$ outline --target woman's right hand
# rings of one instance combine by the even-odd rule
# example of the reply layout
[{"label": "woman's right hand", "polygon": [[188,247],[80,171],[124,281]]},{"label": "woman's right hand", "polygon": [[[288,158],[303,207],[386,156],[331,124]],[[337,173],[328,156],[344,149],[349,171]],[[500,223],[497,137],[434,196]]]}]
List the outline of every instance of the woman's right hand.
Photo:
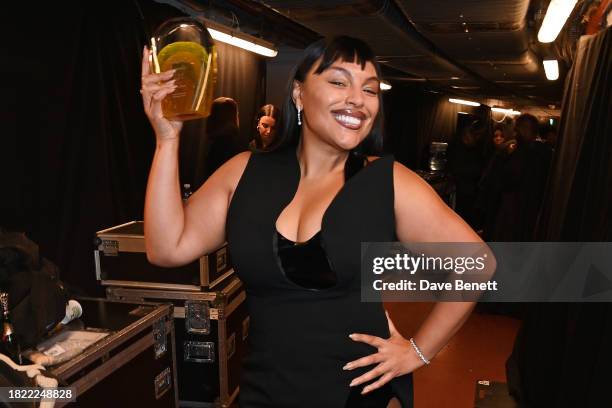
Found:
[{"label": "woman's right hand", "polygon": [[172,80],[175,70],[166,71],[159,74],[151,73],[149,60],[151,56],[151,51],[145,46],[143,50],[142,66],[141,89],[142,98],[145,112],[154,130],[158,143],[167,140],[178,138],[182,125],[182,121],[167,120],[163,115],[161,103],[164,98],[175,90],[176,86],[174,80]]}]

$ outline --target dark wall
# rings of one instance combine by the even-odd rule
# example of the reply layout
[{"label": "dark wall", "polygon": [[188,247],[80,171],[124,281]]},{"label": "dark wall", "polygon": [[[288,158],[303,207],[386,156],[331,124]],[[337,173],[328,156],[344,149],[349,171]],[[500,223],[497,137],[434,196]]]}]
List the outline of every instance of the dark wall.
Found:
[{"label": "dark wall", "polygon": [[[14,14],[2,13],[0,28],[3,40],[2,93],[0,111],[2,127],[0,154],[3,192],[0,202],[0,224],[24,230],[40,245],[41,253],[60,266],[62,280],[90,294],[103,294],[95,280],[92,243],[95,231],[142,217],[145,187],[155,143],[151,128],[143,112],[140,94],[140,62],[143,44],[155,27],[165,19],[180,15],[176,9],[147,0],[135,2],[96,2],[95,7],[87,2],[40,4]],[[217,94],[238,98],[242,123],[250,122],[256,106],[260,106],[265,90],[265,69],[262,60],[250,53],[220,45]],[[204,122],[188,124],[181,146],[181,175],[191,178],[205,149]],[[246,143],[250,131],[245,128],[243,135]]]}]

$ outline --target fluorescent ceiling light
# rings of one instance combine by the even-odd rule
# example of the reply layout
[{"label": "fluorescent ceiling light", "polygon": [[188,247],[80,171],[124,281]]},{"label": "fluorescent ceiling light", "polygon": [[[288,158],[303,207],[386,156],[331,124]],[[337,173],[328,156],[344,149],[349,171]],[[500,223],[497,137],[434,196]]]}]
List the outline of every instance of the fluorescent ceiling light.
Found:
[{"label": "fluorescent ceiling light", "polygon": [[465,115],[469,114],[467,112],[459,111],[458,114],[467,114]]},{"label": "fluorescent ceiling light", "polygon": [[220,41],[246,50],[252,52],[268,57],[274,57],[278,54],[277,50],[272,49],[241,38],[235,36],[212,28],[208,28],[209,32],[214,40]]},{"label": "fluorescent ceiling light", "polygon": [[551,0],[538,34],[538,40],[543,43],[549,43],[555,40],[563,27],[567,19],[570,15],[577,1],[578,0]]},{"label": "fluorescent ceiling light", "polygon": [[381,81],[380,84],[380,90],[384,91],[389,90],[393,87],[392,86],[389,82],[385,81]]},{"label": "fluorescent ceiling light", "polygon": [[546,76],[548,80],[554,80],[558,79],[559,75],[559,71],[558,62],[557,60],[544,60],[543,63]]},{"label": "fluorescent ceiling light", "polygon": [[480,106],[480,103],[466,100],[451,98],[449,98],[449,102],[453,103],[466,105],[473,106]]},{"label": "fluorescent ceiling light", "polygon": [[521,113],[522,112],[511,109],[509,109],[494,107],[490,109],[494,112],[503,113],[507,115],[520,115]]}]

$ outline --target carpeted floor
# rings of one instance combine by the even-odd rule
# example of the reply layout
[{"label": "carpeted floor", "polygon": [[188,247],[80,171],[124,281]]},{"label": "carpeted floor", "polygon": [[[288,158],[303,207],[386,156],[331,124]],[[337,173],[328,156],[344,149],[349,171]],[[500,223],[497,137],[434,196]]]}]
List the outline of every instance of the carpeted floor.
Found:
[{"label": "carpeted floor", "polygon": [[[430,365],[415,372],[415,408],[474,408],[476,384],[478,380],[485,380],[506,383],[505,362],[511,351],[516,333],[519,326],[519,320],[503,315],[498,315],[475,311],[462,328],[450,342],[435,358]],[[398,330],[408,339],[414,333],[433,305],[429,303],[386,303],[385,306]]]}]

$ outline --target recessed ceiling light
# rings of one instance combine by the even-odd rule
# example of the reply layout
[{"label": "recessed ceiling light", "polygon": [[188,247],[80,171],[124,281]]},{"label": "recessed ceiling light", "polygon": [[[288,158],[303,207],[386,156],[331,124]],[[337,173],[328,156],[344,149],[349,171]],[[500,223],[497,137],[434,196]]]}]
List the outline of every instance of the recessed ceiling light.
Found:
[{"label": "recessed ceiling light", "polygon": [[459,99],[453,98],[449,98],[449,102],[453,103],[466,105],[473,106],[480,106],[480,103],[472,101]]},{"label": "recessed ceiling light", "polygon": [[544,60],[543,63],[545,71],[546,76],[548,80],[555,80],[559,78],[559,72],[558,61],[556,60]]},{"label": "recessed ceiling light", "polygon": [[545,16],[537,36],[539,41],[543,43],[549,43],[554,41],[557,37],[560,31],[573,10],[577,0],[551,0]]}]

